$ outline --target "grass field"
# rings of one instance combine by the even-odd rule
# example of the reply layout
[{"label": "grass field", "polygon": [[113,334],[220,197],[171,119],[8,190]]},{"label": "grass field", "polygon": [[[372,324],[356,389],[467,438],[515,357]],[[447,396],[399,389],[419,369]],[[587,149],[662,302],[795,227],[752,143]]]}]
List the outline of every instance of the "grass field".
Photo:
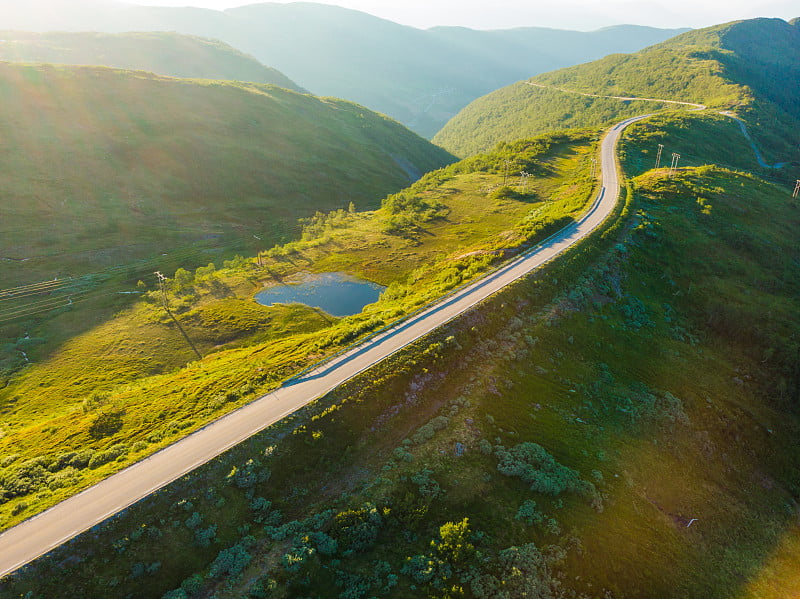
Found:
[{"label": "grass field", "polygon": [[797,509],[800,487],[796,438],[799,433],[796,312],[798,255],[793,239],[799,216],[785,189],[742,173],[715,167],[692,167],[669,179],[660,171],[647,171],[635,180],[621,218],[592,244],[584,244],[538,276],[530,277],[282,423],[247,442],[3,584],[0,595],[67,593],[184,597],[410,596],[453,597],[543,596],[548,597],[785,597],[797,592]]},{"label": "grass field", "polygon": [[[0,392],[0,409],[3,419],[0,453],[4,456],[0,480],[5,499],[0,509],[5,528],[188,433],[214,418],[272,388],[305,365],[410,312],[472,278],[519,249],[541,239],[584,210],[595,184],[590,174],[595,132],[551,136],[504,146],[495,152],[431,173],[406,191],[387,197],[381,210],[360,213],[346,210],[317,215],[305,221],[301,240],[271,249],[257,260],[240,258],[190,271],[179,269],[168,283],[168,302],[182,329],[204,357],[198,361],[177,324],[166,315],[153,281],[141,288],[143,299],[65,340],[56,350],[19,330],[13,348],[29,361]],[[251,299],[258,289],[302,271],[346,271],[389,286],[380,301],[357,315],[340,320],[300,305],[261,307]],[[53,321],[65,331],[72,331],[73,312],[66,310]],[[518,173],[524,169],[532,175],[523,186]]]},{"label": "grass field", "polygon": [[[76,337],[106,323],[116,313],[131,308],[140,290],[137,281],[153,282],[153,271],[175,272],[179,267],[194,269],[215,260],[219,266],[239,254],[249,255],[300,235],[297,218],[352,205],[359,209],[378,208],[382,196],[402,189],[425,172],[453,162],[453,158],[392,120],[342,100],[316,98],[269,85],[167,78],[145,73],[98,68],[0,63],[0,145],[6,157],[0,165],[0,183],[4,191],[0,249],[0,387],[29,360],[37,363]],[[167,362],[184,360],[181,351]]]}]

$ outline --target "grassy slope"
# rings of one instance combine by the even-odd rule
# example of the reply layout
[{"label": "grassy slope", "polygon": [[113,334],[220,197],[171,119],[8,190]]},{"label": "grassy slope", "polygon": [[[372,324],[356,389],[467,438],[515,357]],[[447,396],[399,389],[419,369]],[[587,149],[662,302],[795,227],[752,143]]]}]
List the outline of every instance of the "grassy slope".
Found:
[{"label": "grassy slope", "polygon": [[[0,473],[0,488],[7,499],[0,508],[4,527],[171,441],[271,387],[311,359],[341,347],[362,334],[411,311],[480,272],[503,255],[550,233],[553,225],[576,215],[588,201],[593,183],[589,176],[592,133],[557,136],[505,146],[496,153],[465,161],[428,175],[408,190],[388,198],[382,210],[360,214],[343,211],[316,217],[305,225],[304,240],[270,250],[261,269],[251,260],[233,260],[211,273],[205,268],[169,282],[169,300],[183,327],[206,359],[186,365],[194,356],[175,325],[164,314],[157,291],[110,319],[98,322],[58,347],[36,346],[38,330],[27,340],[22,331],[7,346],[21,367],[21,351],[33,362],[20,370],[0,392],[3,421],[0,455],[11,459]],[[346,270],[391,286],[380,302],[355,317],[339,320],[301,306],[255,306],[251,296],[266,283],[270,285],[302,270]],[[103,451],[123,443],[126,455],[111,465],[73,470],[51,461],[77,450]],[[508,188],[500,195],[506,160],[512,161],[508,172],[519,190],[518,171],[525,170],[534,175],[523,195]],[[75,312],[66,310],[53,324],[69,330]],[[27,461],[42,457],[47,464]],[[17,507],[23,501],[29,510]]]},{"label": "grassy slope", "polygon": [[[393,121],[346,102],[303,95],[280,88],[251,84],[168,79],[146,74],[100,68],[5,64],[0,64],[0,94],[4,108],[0,121],[4,159],[0,176],[5,195],[2,258],[30,258],[22,272],[5,263],[4,283],[31,282],[56,275],[75,274],[140,256],[150,256],[210,237],[265,236],[267,245],[300,216],[347,205],[351,200],[361,207],[374,206],[383,195],[409,184],[409,175],[395,160],[406,161],[421,173],[449,162],[449,156]],[[84,252],[74,263],[69,257]],[[112,247],[115,256],[102,255]]]},{"label": "grassy slope", "polygon": [[[530,80],[536,83],[585,93],[620,96],[635,96],[704,103],[716,109],[735,109],[750,122],[757,137],[773,153],[791,152],[791,140],[774,133],[781,129],[776,122],[792,127],[800,117],[795,99],[798,93],[792,73],[798,70],[797,54],[800,47],[800,33],[797,27],[778,19],[755,19],[690,32],[630,55],[612,55],[597,61],[537,76]],[[631,113],[633,108],[627,103],[603,99],[595,99],[538,88],[520,82],[481,98],[466,108],[436,135],[436,142],[458,155],[468,155],[502,140],[531,135],[544,130],[608,122]],[[765,38],[771,39],[769,56],[757,48],[764,46]],[[657,104],[649,104],[650,109],[662,108]]]},{"label": "grassy slope", "polygon": [[[747,175],[714,167],[682,169],[672,181],[655,171],[640,175],[624,220],[597,243],[585,246],[541,275],[527,279],[271,431],[264,433],[4,584],[1,595],[68,593],[155,595],[181,587],[169,597],[338,596],[347,589],[353,596],[544,596],[778,598],[797,594],[799,476],[797,448],[799,375],[796,368],[798,290],[797,205],[787,200],[787,191]],[[528,484],[497,471],[502,450],[528,441],[542,445],[556,462],[535,467]],[[469,518],[467,534],[443,525]],[[526,547],[522,560],[501,549]]]},{"label": "grassy slope", "polygon": [[16,62],[97,65],[129,70],[142,70],[173,77],[247,81],[276,85],[297,91],[303,91],[293,82],[277,70],[264,66],[255,59],[240,52],[222,42],[166,32],[112,34],[53,32],[43,34],[17,31],[0,31],[0,60]]},{"label": "grassy slope", "polygon": [[[316,98],[268,85],[172,79],[144,73],[93,67],[2,64],[0,68],[0,145],[6,157],[0,166],[0,182],[4,195],[0,239],[0,277],[3,289],[59,279],[63,288],[59,292],[35,293],[16,299],[4,296],[0,302],[0,372],[5,376],[9,364],[23,364],[16,340],[29,336],[47,341],[31,354],[41,356],[67,340],[101,323],[131,302],[118,291],[135,291],[138,278],[150,279],[154,270],[173,272],[179,266],[192,268],[233,256],[237,252],[250,253],[297,234],[296,218],[354,203],[359,208],[377,207],[381,197],[404,187],[420,174],[453,161],[450,156],[394,121],[342,100]],[[48,320],[69,303],[77,309],[48,325]]]},{"label": "grassy slope", "polygon": [[102,3],[85,11],[86,0],[71,2],[69,10],[36,7],[53,3],[30,0],[25,6],[0,7],[0,21],[21,29],[37,30],[158,31],[175,31],[222,40],[279,69],[313,93],[346,98],[392,116],[426,137],[432,137],[449,119],[474,98],[533,74],[594,59],[612,52],[630,52],[673,36],[679,31],[625,26],[590,32],[563,31],[540,28],[524,28],[501,31],[476,31],[463,28],[437,28],[423,31],[345,8],[311,3],[258,3],[221,12],[201,9],[130,6]]}]

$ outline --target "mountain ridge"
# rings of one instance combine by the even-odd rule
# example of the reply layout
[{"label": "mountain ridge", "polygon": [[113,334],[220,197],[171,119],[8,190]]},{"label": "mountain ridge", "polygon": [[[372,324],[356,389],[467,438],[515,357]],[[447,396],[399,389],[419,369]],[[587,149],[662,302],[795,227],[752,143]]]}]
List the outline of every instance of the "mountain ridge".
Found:
[{"label": "mountain ridge", "polygon": [[410,165],[420,173],[453,161],[450,156],[393,120],[343,100],[318,98],[269,84],[185,79],[103,67],[0,62],[0,95],[4,108],[0,117],[1,143],[8,157],[0,167],[0,180],[5,190],[2,257],[31,258],[31,262],[4,264],[5,281],[31,282],[31,277],[49,278],[75,269],[74,259],[59,265],[49,262],[48,254],[84,250],[98,254],[80,267],[82,272],[134,258],[100,250],[119,246],[139,257],[154,253],[154,241],[173,248],[212,239],[242,237],[235,231],[243,227],[272,244],[295,228],[297,217],[354,203],[364,208],[376,204],[385,194],[400,189],[413,180]]},{"label": "mountain ridge", "polygon": [[118,34],[91,32],[40,32],[0,31],[0,61],[106,66],[126,70],[142,70],[173,77],[249,81],[276,85],[301,92],[305,91],[277,70],[262,64],[255,59],[220,41],[168,32],[141,32]]},{"label": "mountain ridge", "polygon": [[[791,152],[791,142],[775,123],[784,123],[789,127],[800,118],[798,78],[791,77],[797,71],[800,40],[797,27],[779,19],[756,19],[735,22],[689,32],[631,54],[610,55],[596,61],[535,76],[528,81],[543,86],[593,94],[615,96],[652,97],[691,102],[701,102],[717,110],[735,110],[748,121],[753,133],[762,138],[777,152]],[[434,141],[456,153],[479,151],[500,141],[531,135],[542,129],[602,124],[632,109],[624,103],[600,99],[579,99],[547,90],[535,90],[522,81],[482,97],[466,108],[437,134]],[[758,41],[765,36],[788,49],[782,53],[767,54],[767,60]],[[476,124],[480,118],[485,121],[480,129]]]},{"label": "mountain ridge", "polygon": [[588,33],[529,28],[517,30],[487,32],[464,29],[416,29],[358,11],[311,3],[264,3],[218,11],[208,9],[148,7],[104,3],[95,9],[69,12],[36,10],[0,6],[0,20],[6,28],[31,29],[70,29],[90,25],[99,31],[167,30],[219,39],[275,68],[312,93],[346,98],[395,118],[426,137],[431,137],[461,108],[478,96],[537,73],[599,57],[612,51],[631,51],[675,35],[679,31],[629,27]]}]

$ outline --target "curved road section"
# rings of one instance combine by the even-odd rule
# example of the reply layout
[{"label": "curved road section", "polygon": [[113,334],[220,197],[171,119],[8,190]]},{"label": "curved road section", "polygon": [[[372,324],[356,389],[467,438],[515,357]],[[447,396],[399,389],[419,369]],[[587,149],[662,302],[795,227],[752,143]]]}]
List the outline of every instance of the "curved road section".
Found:
[{"label": "curved road section", "polygon": [[651,115],[644,115],[620,122],[606,134],[601,147],[602,187],[590,210],[579,220],[505,266],[418,314],[296,379],[273,392],[223,417],[176,443],[112,476],[0,535],[0,577],[10,573],[133,504],[320,397],[344,382],[451,320],[508,285],[556,257],[596,229],[614,211],[620,192],[616,146],[624,127]]}]

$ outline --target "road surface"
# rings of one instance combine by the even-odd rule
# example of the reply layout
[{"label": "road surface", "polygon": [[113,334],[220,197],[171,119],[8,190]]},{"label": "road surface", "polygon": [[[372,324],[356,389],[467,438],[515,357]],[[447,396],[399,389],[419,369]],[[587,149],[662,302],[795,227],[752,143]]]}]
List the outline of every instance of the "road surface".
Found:
[{"label": "road surface", "polygon": [[0,535],[0,576],[8,574],[126,508],[327,393],[342,383],[456,317],[506,286],[556,257],[598,227],[614,211],[620,191],[616,145],[625,126],[651,115],[644,115],[620,122],[608,132],[601,145],[602,187],[593,205],[582,218],[509,264],[451,295],[424,311],[294,380],[273,392],[215,421],[206,427],[5,532]]}]

